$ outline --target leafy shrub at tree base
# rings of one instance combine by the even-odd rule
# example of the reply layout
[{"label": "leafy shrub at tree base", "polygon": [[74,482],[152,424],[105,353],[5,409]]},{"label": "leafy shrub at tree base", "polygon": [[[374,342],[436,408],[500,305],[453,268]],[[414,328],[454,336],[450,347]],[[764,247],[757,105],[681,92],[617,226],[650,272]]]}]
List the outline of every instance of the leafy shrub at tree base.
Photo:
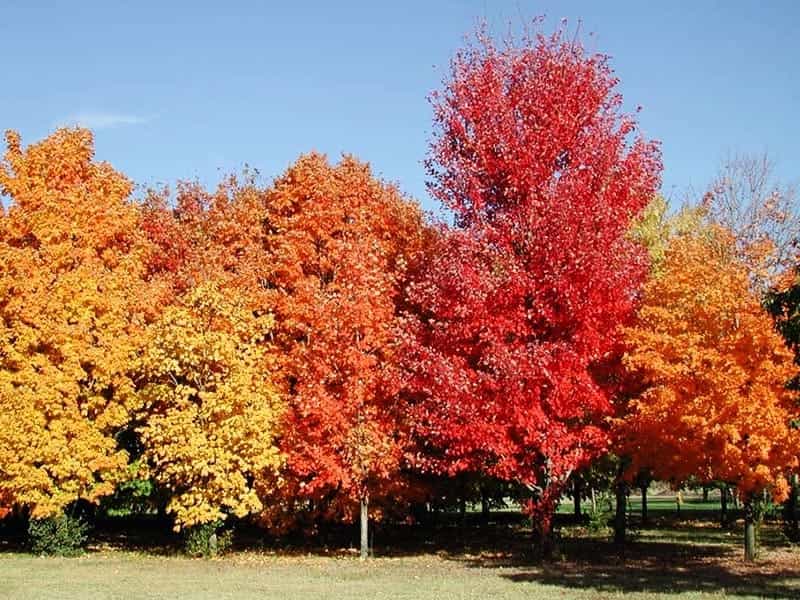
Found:
[{"label": "leafy shrub at tree base", "polygon": [[81,554],[87,537],[89,526],[79,518],[64,513],[58,516],[41,519],[31,519],[28,528],[28,535],[31,551],[36,554],[44,555],[73,556]]},{"label": "leafy shrub at tree base", "polygon": [[186,529],[184,536],[184,547],[185,551],[189,556],[209,558],[223,554],[231,547],[233,539],[233,529],[220,530],[222,523],[219,521],[214,521],[197,525]]},{"label": "leafy shrub at tree base", "polygon": [[614,513],[614,507],[610,495],[604,493],[599,495],[595,504],[589,511],[589,521],[587,527],[588,531],[593,534],[607,534],[609,531],[609,523],[613,517]]}]

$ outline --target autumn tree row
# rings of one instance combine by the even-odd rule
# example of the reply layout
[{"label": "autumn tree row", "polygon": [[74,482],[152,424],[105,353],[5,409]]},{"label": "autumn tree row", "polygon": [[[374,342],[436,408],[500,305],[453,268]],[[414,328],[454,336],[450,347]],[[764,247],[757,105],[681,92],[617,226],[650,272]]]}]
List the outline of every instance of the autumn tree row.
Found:
[{"label": "autumn tree row", "polygon": [[[644,470],[663,480],[728,481],[748,503],[765,490],[782,500],[800,456],[797,397],[785,385],[797,374],[792,355],[761,304],[761,293],[794,268],[794,255],[777,254],[775,228],[737,228],[713,197],[703,206],[671,218],[657,195],[661,166],[658,146],[640,136],[633,116],[625,114],[607,58],[589,53],[562,31],[498,45],[483,31],[454,58],[450,77],[433,100],[435,128],[427,164],[431,193],[453,217],[453,225],[427,221],[417,206],[351,156],[334,165],[318,154],[304,155],[269,186],[247,172],[227,179],[212,193],[193,183],[135,198],[132,183],[108,164],[96,161],[89,131],[63,129],[24,149],[17,133],[7,133],[0,188],[8,200],[0,225],[0,505],[40,519],[57,515],[78,501],[96,503],[130,479],[149,479],[166,492],[176,529],[248,516],[276,530],[315,520],[362,520],[362,552],[366,551],[366,522],[426,499],[425,474],[486,476],[522,487],[541,550],[547,551],[554,510],[571,476],[610,451],[626,458],[622,481]],[[790,219],[773,201],[760,224]]]}]

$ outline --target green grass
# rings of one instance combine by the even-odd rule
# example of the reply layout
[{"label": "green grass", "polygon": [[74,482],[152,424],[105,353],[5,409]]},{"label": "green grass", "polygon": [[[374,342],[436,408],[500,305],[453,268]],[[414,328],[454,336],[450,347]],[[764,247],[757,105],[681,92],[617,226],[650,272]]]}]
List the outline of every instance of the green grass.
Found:
[{"label": "green grass", "polygon": [[462,529],[452,523],[407,532],[408,538],[379,539],[378,557],[362,563],[355,556],[355,551],[341,547],[316,547],[308,554],[296,548],[279,552],[259,550],[252,544],[224,558],[209,560],[183,558],[170,546],[152,547],[148,553],[131,551],[130,541],[98,540],[86,555],[75,559],[41,558],[6,549],[0,552],[0,599],[28,600],[57,598],[61,600],[105,599],[144,600],[187,598],[202,600],[281,599],[468,599],[499,598],[537,600],[556,598],[596,599],[607,598],[653,599],[658,598],[702,599],[721,598],[800,598],[800,548],[788,547],[776,524],[767,524],[762,534],[763,554],[754,566],[741,561],[741,522],[726,531],[716,526],[714,510],[698,510],[679,519],[667,512],[654,521],[654,526],[636,530],[622,557],[604,535],[590,534],[584,526],[563,524],[560,554],[553,561],[536,565],[524,553],[530,541],[529,530],[500,516],[491,526]]},{"label": "green grass", "polygon": [[496,564],[471,557],[452,557],[429,556],[373,559],[364,564],[353,558],[279,557],[240,554],[230,558],[208,561],[171,557],[163,558],[116,552],[91,554],[79,559],[48,559],[19,555],[0,556],[0,597],[21,600],[58,598],[62,600],[191,598],[199,600],[295,598],[344,599],[390,598],[423,600],[455,598],[464,599],[502,598],[535,600],[549,598],[606,598],[610,597],[643,598],[718,598],[726,595],[755,598],[764,595],[788,598],[800,593],[800,582],[797,577],[752,580],[744,576],[734,580],[711,571],[664,570],[637,564],[630,569],[612,563],[601,569],[577,568],[573,562],[542,567]]},{"label": "green grass", "polygon": [[[162,559],[127,555],[99,555],[71,561],[32,558],[19,556],[0,558],[0,597],[24,600],[59,598],[65,600],[92,598],[192,598],[198,600],[236,598],[337,598],[341,599],[394,598],[422,599],[432,598],[547,598],[558,592],[556,587],[525,582],[518,583],[506,576],[504,570],[473,569],[434,557],[420,558],[378,559],[363,565],[356,560],[314,558],[304,559],[273,558],[244,560],[240,558],[207,562],[175,558]],[[577,597],[592,597],[591,592],[579,593]]]},{"label": "green grass", "polygon": [[[721,507],[719,499],[710,499],[704,503],[701,498],[685,497],[680,508],[681,513],[686,511],[693,512],[699,511],[708,513],[711,517],[713,513],[719,514]],[[674,496],[660,496],[648,498],[648,513],[677,514],[677,504]],[[574,509],[572,500],[566,497],[560,504],[558,510],[559,514],[572,514]],[[640,513],[642,505],[641,498],[637,496],[631,496],[628,503],[629,509],[635,513]],[[591,502],[584,500],[581,505],[582,511],[587,512],[591,509]],[[729,513],[734,513],[738,510],[734,507],[733,503],[729,503],[728,508]]]}]

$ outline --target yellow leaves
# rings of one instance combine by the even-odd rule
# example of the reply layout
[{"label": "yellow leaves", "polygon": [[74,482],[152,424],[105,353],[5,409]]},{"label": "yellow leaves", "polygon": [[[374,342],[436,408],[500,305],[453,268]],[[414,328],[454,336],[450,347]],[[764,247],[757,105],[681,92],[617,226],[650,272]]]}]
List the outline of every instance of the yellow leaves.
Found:
[{"label": "yellow leaves", "polygon": [[676,214],[668,215],[668,203],[660,196],[655,196],[631,227],[630,236],[641,244],[647,249],[651,263],[651,272],[654,277],[659,277],[663,270],[666,253],[672,238],[683,235],[696,234],[705,227],[704,220],[706,214],[703,208],[698,207],[684,206]]},{"label": "yellow leaves", "polygon": [[145,424],[140,430],[147,460],[155,479],[173,493],[169,509],[175,516],[177,529],[224,518],[228,513],[241,516],[262,510],[255,489],[275,477],[282,461],[276,446],[277,431],[282,410],[280,398],[266,366],[269,361],[266,348],[257,343],[273,323],[270,316],[255,316],[238,297],[235,290],[227,290],[212,281],[194,288],[165,311],[160,321],[152,327],[137,368],[140,375],[142,401],[146,409]]}]

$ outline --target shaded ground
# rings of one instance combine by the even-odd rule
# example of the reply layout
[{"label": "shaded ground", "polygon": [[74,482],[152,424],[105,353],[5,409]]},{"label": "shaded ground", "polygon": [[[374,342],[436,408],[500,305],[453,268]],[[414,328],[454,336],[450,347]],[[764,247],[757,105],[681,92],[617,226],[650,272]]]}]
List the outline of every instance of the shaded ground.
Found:
[{"label": "shaded ground", "polygon": [[137,599],[186,598],[210,599],[281,598],[383,598],[420,599],[523,598],[536,600],[547,598],[721,598],[800,598],[800,548],[787,545],[776,524],[767,524],[762,533],[763,555],[753,566],[741,561],[741,530],[735,525],[730,531],[718,528],[713,512],[685,514],[679,519],[666,512],[654,517],[655,527],[638,529],[622,558],[603,533],[594,534],[562,517],[560,553],[553,561],[535,566],[527,557],[529,534],[521,519],[510,514],[498,515],[489,525],[461,527],[455,517],[428,526],[385,529],[376,533],[376,558],[363,564],[341,539],[356,538],[347,528],[328,532],[328,544],[304,545],[287,540],[280,546],[267,546],[256,531],[240,531],[236,553],[216,560],[186,559],[177,554],[177,539],[162,529],[160,539],[144,524],[105,528],[104,533],[94,539],[89,554],[77,559],[40,558],[24,554],[7,541],[0,555],[0,599]]}]

